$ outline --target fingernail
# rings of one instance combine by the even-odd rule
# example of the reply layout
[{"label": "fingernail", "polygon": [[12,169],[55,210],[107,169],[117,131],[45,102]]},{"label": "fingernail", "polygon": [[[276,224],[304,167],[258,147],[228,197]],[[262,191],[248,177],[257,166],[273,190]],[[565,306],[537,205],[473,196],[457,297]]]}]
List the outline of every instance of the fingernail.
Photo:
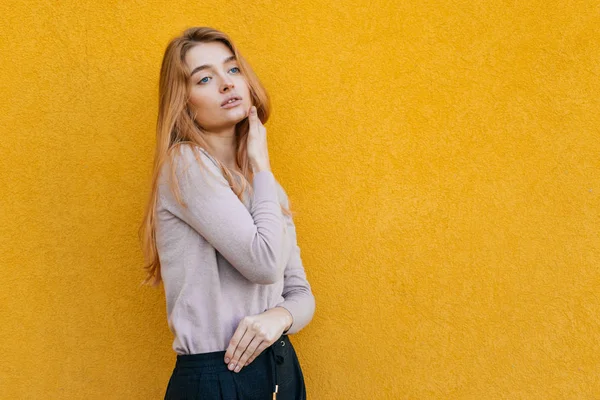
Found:
[{"label": "fingernail", "polygon": [[229,358],[225,358],[225,363],[229,363],[230,359]]},{"label": "fingernail", "polygon": [[242,367],[238,366],[235,368],[235,372],[239,372],[241,368]]},{"label": "fingernail", "polygon": [[256,108],[257,107],[253,106],[251,108],[251,113],[255,114],[254,113],[256,112]]},{"label": "fingernail", "polygon": [[234,363],[230,363],[228,368],[230,369],[228,370],[233,370],[234,368]]}]

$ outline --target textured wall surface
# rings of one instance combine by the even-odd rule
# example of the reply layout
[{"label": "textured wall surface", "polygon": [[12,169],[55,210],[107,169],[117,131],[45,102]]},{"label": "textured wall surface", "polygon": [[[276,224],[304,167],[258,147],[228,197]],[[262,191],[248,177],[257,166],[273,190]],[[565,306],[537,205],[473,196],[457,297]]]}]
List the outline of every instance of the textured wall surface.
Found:
[{"label": "textured wall surface", "polygon": [[309,399],[600,399],[599,195],[600,191],[600,8],[597,1],[307,1],[303,2],[233,1],[0,1],[0,131],[0,267],[0,399],[161,399],[176,359],[165,316],[164,293],[138,285],[143,276],[137,232],[146,198],[153,150],[159,65],[167,41],[188,26],[207,25],[229,32],[272,95],[274,112],[267,126],[273,171],[287,190],[293,205],[304,264],[318,303],[314,320],[293,338],[305,375]]}]

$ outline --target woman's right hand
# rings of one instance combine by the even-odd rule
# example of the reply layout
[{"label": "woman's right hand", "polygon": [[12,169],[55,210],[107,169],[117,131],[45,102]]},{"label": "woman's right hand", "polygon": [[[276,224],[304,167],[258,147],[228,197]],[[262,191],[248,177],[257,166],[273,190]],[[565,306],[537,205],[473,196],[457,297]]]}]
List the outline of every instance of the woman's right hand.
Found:
[{"label": "woman's right hand", "polygon": [[255,105],[251,106],[249,112],[248,118],[249,122],[249,131],[247,145],[247,153],[252,167],[255,173],[262,170],[271,170],[267,144],[266,129],[258,117]]}]

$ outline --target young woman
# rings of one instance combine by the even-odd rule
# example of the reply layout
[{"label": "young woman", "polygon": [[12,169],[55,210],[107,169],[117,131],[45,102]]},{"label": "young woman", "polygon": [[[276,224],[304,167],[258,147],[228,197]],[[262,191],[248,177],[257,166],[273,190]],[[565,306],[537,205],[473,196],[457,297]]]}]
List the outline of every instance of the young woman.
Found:
[{"label": "young woman", "polygon": [[303,374],[289,335],[298,332],[311,321],[315,308],[315,301],[303,267],[287,195],[272,173],[269,159],[265,124],[270,114],[269,97],[256,75],[226,34],[208,27],[194,27],[186,30],[167,45],[162,63],[159,86],[159,104],[154,169],[150,199],[140,231],[148,275],[143,283],[164,284],[168,325],[174,336],[173,348],[177,355],[175,366],[167,386],[165,399],[306,399]]}]

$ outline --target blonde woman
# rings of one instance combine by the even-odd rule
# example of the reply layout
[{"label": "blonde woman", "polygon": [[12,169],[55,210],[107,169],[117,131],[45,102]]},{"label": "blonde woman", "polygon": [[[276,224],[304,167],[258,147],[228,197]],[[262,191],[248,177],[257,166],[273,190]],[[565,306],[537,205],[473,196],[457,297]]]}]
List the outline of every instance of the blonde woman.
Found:
[{"label": "blonde woman", "polygon": [[226,34],[210,27],[193,27],[185,30],[182,35],[171,40],[165,51],[160,74],[156,148],[151,193],[140,235],[145,256],[147,276],[143,283],[157,287],[162,281],[165,291],[168,325],[174,336],[173,348],[177,355],[174,369],[167,385],[165,399],[281,399],[306,399],[303,374],[293,346],[288,336],[299,331],[311,321],[315,310],[315,301],[303,267],[287,195],[272,173],[269,158],[265,124],[271,111],[268,94],[251,68]]}]

